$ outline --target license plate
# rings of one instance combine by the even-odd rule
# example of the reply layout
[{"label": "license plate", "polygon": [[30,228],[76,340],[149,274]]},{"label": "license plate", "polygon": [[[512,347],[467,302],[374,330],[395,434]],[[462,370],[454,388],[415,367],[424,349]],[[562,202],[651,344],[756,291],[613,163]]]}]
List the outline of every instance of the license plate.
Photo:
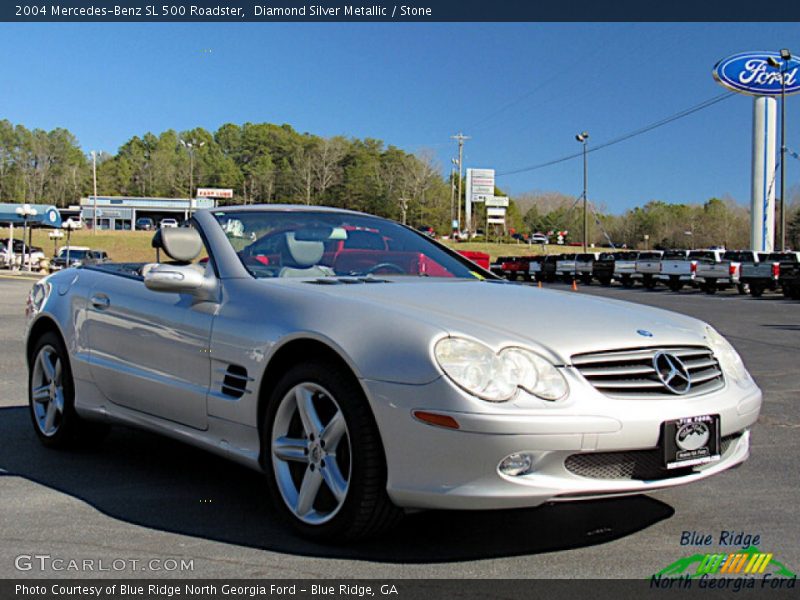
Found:
[{"label": "license plate", "polygon": [[662,423],[662,438],[664,462],[667,469],[671,469],[703,464],[720,460],[720,438],[719,415],[704,415],[673,420]]}]

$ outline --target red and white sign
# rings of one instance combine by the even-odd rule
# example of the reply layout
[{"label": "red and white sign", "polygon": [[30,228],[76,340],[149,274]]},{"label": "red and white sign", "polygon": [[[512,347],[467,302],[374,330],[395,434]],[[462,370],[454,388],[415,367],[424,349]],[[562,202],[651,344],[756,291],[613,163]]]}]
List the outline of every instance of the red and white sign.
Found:
[{"label": "red and white sign", "polygon": [[219,188],[198,188],[196,196],[199,198],[214,198],[233,199],[233,189]]}]

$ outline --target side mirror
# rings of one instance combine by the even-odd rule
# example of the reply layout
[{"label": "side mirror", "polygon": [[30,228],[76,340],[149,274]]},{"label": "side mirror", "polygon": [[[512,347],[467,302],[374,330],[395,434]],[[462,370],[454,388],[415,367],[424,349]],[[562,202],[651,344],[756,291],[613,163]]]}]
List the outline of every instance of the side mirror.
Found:
[{"label": "side mirror", "polygon": [[145,286],[150,290],[162,292],[181,293],[193,293],[202,289],[206,283],[205,274],[193,266],[187,265],[153,264],[147,264],[143,269]]}]

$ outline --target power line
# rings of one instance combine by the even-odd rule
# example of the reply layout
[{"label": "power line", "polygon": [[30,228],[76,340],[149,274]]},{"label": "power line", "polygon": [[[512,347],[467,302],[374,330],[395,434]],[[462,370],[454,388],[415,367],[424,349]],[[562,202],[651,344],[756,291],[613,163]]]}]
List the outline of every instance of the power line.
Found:
[{"label": "power line", "polygon": [[[622,135],[600,144],[596,144],[586,151],[590,153],[614,145],[643,134],[690,115],[705,109],[735,95],[735,92],[725,92],[700,103],[669,116]],[[584,151],[580,151],[549,161],[531,166],[498,173],[497,177],[516,174],[536,170],[571,160],[582,156]]]}]

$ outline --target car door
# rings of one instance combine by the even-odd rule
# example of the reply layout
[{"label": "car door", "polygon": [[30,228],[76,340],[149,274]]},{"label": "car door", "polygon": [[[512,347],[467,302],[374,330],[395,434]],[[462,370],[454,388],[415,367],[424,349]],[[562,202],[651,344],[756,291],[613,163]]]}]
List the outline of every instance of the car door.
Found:
[{"label": "car door", "polygon": [[199,301],[191,294],[157,292],[147,289],[141,277],[113,273],[116,265],[109,263],[94,268],[109,273],[98,278],[90,294],[85,324],[90,352],[90,371],[95,383],[108,400],[114,404],[199,429],[207,428],[207,395],[211,377],[209,347],[212,326],[217,304],[205,301]]}]

